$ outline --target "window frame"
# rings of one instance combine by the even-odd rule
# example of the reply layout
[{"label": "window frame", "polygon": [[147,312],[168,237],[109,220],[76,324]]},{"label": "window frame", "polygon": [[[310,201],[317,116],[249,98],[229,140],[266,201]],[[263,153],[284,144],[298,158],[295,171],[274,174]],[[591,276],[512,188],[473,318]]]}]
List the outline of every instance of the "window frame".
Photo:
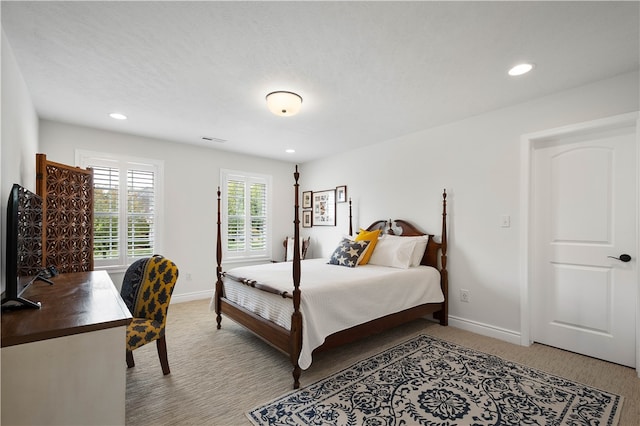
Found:
[{"label": "window frame", "polygon": [[[227,169],[220,169],[221,213],[221,230],[222,252],[223,260],[227,263],[236,263],[271,260],[272,256],[272,228],[273,224],[272,213],[272,176],[258,173]],[[265,250],[255,254],[251,254],[250,244],[247,244],[245,250],[241,253],[228,251],[228,223],[229,225],[228,204],[229,195],[228,188],[228,183],[231,177],[240,180],[246,183],[257,182],[263,182],[266,186],[266,217]],[[251,215],[250,208],[245,208],[245,224],[251,223]],[[251,238],[250,231],[245,225],[245,241],[250,242]],[[247,198],[248,190],[245,193],[245,206],[250,205],[250,199]]]},{"label": "window frame", "polygon": [[128,252],[128,232],[127,228],[128,220],[127,206],[128,170],[154,172],[154,212],[153,229],[154,241],[152,253],[163,253],[163,246],[162,229],[164,229],[164,161],[160,160],[128,156],[94,151],[75,150],[76,164],[84,168],[95,166],[106,167],[118,169],[119,177],[119,201],[118,205],[119,231],[120,237],[118,241],[119,245],[118,257],[114,259],[94,259],[94,269],[117,271],[125,271],[132,262],[147,255],[129,257]]}]

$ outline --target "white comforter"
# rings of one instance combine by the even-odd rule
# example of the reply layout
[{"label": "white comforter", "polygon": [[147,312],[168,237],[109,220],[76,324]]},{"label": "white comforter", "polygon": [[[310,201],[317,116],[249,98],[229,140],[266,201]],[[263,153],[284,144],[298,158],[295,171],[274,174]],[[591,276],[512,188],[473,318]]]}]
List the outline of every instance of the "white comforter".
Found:
[{"label": "white comforter", "polygon": [[[327,264],[327,259],[313,259],[301,261],[301,308],[303,323],[303,344],[298,363],[303,370],[311,366],[313,350],[321,345],[326,337],[334,333],[377,318],[425,303],[438,303],[444,300],[440,285],[440,274],[435,268],[424,266],[402,269],[373,265],[366,265],[353,268]],[[289,330],[293,306],[292,299],[254,289],[225,277],[225,294],[226,298]],[[292,262],[277,263],[235,268],[226,272],[234,276],[255,280],[281,291],[293,292]]]}]

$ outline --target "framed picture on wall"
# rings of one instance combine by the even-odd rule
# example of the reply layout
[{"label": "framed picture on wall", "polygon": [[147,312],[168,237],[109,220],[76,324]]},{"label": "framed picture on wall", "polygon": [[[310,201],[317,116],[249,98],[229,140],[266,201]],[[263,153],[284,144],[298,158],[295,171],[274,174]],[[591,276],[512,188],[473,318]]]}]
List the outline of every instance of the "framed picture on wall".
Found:
[{"label": "framed picture on wall", "polygon": [[302,212],[303,213],[302,220],[302,224],[303,228],[308,228],[312,227],[312,212],[311,210],[307,210]]},{"label": "framed picture on wall", "polygon": [[336,199],[337,203],[343,203],[347,201],[347,187],[345,186],[340,186],[336,187]]},{"label": "framed picture on wall", "polygon": [[313,192],[311,191],[306,191],[302,193],[302,208],[304,209],[308,209],[312,208],[312,196]]},{"label": "framed picture on wall", "polygon": [[313,215],[312,220],[313,226],[336,226],[336,193],[335,188],[331,190],[328,190],[313,192]]}]

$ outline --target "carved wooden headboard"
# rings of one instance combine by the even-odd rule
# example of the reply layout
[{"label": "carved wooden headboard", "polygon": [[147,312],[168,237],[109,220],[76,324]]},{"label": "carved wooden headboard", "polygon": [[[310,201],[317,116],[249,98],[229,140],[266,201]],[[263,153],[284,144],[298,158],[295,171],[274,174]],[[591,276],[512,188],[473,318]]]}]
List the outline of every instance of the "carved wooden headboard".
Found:
[{"label": "carved wooden headboard", "polygon": [[443,276],[443,287],[447,281],[447,235],[446,218],[447,194],[445,189],[442,195],[442,225],[440,242],[435,241],[434,234],[428,234],[419,230],[419,229],[407,221],[399,219],[393,220],[380,220],[373,223],[365,230],[370,231],[379,229],[384,233],[402,236],[416,236],[429,235],[430,237],[424,254],[421,263],[422,265],[431,266],[439,270]]},{"label": "carved wooden headboard", "polygon": [[379,229],[383,233],[401,236],[417,236],[428,235],[429,237],[426,250],[421,262],[422,265],[431,266],[439,270],[441,269],[438,260],[439,251],[442,249],[442,243],[436,242],[434,238],[434,234],[430,234],[423,232],[407,221],[399,219],[394,220],[388,219],[390,220],[380,220],[373,223],[365,230],[371,231]]}]

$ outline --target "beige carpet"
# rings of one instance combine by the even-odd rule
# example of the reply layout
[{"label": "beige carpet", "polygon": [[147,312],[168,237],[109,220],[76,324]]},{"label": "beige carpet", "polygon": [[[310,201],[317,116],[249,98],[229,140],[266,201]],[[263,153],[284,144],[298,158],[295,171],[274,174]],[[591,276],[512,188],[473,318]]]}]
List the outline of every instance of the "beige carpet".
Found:
[{"label": "beige carpet", "polygon": [[[244,412],[282,395],[292,389],[291,366],[288,358],[228,319],[223,319],[223,329],[215,329],[215,314],[209,311],[209,300],[170,305],[167,329],[167,344],[172,374],[166,377],[162,375],[154,343],[134,351],[136,366],[127,371],[126,419],[128,425],[214,425],[218,426],[251,425]],[[355,362],[422,333],[430,335],[495,355],[623,396],[624,400],[619,426],[637,426],[640,418],[640,380],[633,369],[537,344],[528,348],[477,335],[451,327],[443,327],[427,321],[416,321],[355,344],[317,355],[312,366],[302,373],[301,382],[302,386],[312,383]]]}]

